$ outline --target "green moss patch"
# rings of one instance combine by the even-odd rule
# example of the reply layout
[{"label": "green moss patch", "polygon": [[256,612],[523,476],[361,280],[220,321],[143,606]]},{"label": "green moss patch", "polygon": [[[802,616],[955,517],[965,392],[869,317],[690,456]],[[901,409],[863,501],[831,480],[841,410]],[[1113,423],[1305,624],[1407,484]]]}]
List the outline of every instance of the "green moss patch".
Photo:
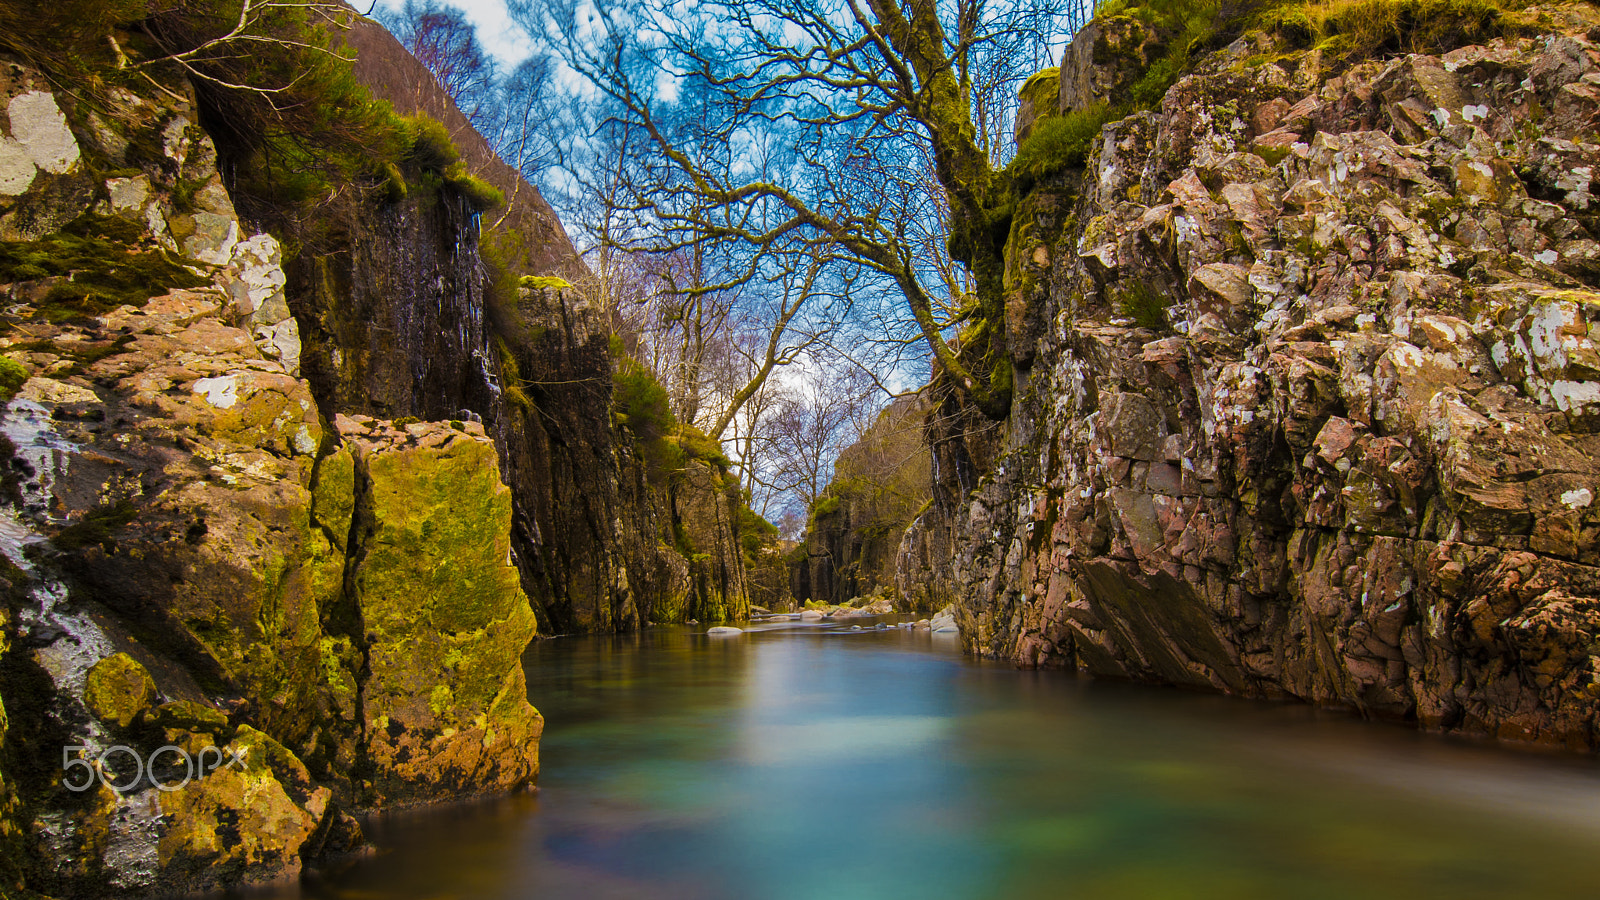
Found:
[{"label": "green moss patch", "polygon": [[195,271],[205,264],[175,256],[162,247],[144,245],[142,226],[123,219],[86,214],[61,231],[36,241],[0,242],[0,283],[63,278],[48,289],[40,309],[51,321],[105,313],[123,305],[142,306],[152,297],[177,289],[208,285],[210,278]]},{"label": "green moss patch", "polygon": [[7,402],[13,398],[30,376],[27,368],[13,360],[5,357],[0,357],[0,402]]},{"label": "green moss patch", "polygon": [[1024,193],[1041,179],[1073,169],[1080,169],[1085,165],[1093,143],[1104,125],[1120,117],[1116,111],[1104,104],[1047,118],[1037,123],[1007,168],[1019,193]]},{"label": "green moss patch", "polygon": [[1258,18],[1259,27],[1272,31],[1298,47],[1318,46],[1327,54],[1352,60],[1407,53],[1442,53],[1465,46],[1484,43],[1494,38],[1524,35],[1536,31],[1534,17],[1518,9],[1518,4],[1484,0],[1321,0],[1317,2],[1276,4]]},{"label": "green moss patch", "polygon": [[464,162],[456,162],[447,168],[443,174],[445,183],[458,192],[475,211],[482,212],[505,205],[505,196],[500,190],[487,182],[468,173]]},{"label": "green moss patch", "polygon": [[519,281],[520,286],[528,289],[563,290],[572,288],[571,283],[561,277],[547,276],[524,276]]},{"label": "green moss patch", "polygon": [[1052,67],[1043,70],[1030,77],[1018,91],[1019,98],[1031,103],[1036,116],[1042,118],[1057,112],[1059,108],[1059,99],[1061,83],[1060,67]]}]

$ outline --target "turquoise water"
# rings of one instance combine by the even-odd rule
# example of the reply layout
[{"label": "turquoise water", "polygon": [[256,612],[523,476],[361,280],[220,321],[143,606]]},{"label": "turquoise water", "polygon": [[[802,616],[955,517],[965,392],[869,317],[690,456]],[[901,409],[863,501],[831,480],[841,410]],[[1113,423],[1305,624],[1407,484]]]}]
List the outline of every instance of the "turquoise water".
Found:
[{"label": "turquoise water", "polygon": [[1514,753],[1288,706],[1089,681],[1068,673],[1023,671],[964,659],[948,636],[899,631],[852,632],[795,623],[725,639],[667,627],[623,638],[566,638],[538,643],[526,656],[530,696],[548,718],[537,794],[386,817],[367,825],[381,853],[287,895],[326,898],[1130,898],[1543,898],[1600,896],[1600,769],[1588,760]]}]

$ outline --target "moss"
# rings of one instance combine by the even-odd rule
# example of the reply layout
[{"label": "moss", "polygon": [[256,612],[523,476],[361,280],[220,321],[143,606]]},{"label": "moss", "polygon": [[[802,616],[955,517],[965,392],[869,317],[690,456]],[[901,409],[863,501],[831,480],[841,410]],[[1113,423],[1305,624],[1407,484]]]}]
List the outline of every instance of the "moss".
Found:
[{"label": "moss", "polygon": [[1058,113],[1061,80],[1059,67],[1053,67],[1042,70],[1030,77],[1018,91],[1019,98],[1028,102],[1032,105],[1037,121]]},{"label": "moss", "polygon": [[1468,45],[1485,43],[1497,37],[1512,37],[1537,32],[1536,16],[1522,11],[1519,4],[1498,0],[1317,0],[1307,3],[1279,3],[1257,15],[1254,25],[1273,33],[1291,46],[1320,49],[1325,55],[1355,60],[1409,53],[1443,53]]},{"label": "moss", "polygon": [[460,159],[460,154],[453,142],[445,125],[425,114],[406,118],[409,141],[408,159],[423,167],[443,171]]},{"label": "moss", "polygon": [[1288,157],[1291,151],[1286,147],[1258,147],[1253,148],[1253,152],[1264,160],[1270,166],[1275,167]]},{"label": "moss", "polygon": [[214,708],[192,701],[182,700],[164,704],[144,712],[140,717],[142,724],[162,728],[212,734],[217,744],[224,744],[232,739],[233,731],[226,715]]},{"label": "moss", "polygon": [[405,200],[409,194],[409,189],[404,175],[397,165],[391,162],[384,165],[384,182],[385,198],[390,204],[399,203]]},{"label": "moss", "polygon": [[199,262],[178,258],[160,246],[144,246],[142,226],[123,219],[86,213],[58,232],[35,241],[0,242],[0,282],[31,281],[54,278],[63,279],[48,289],[41,309],[49,319],[58,320],[107,312],[123,305],[142,306],[151,297],[179,288],[193,288],[209,283],[209,277],[198,273],[195,268],[210,268]]},{"label": "moss", "polygon": [[[512,511],[510,490],[501,482],[494,445],[486,440],[457,439],[444,446],[376,452],[363,458],[372,531],[351,577],[360,603],[367,667],[361,702],[380,794],[393,796],[421,783],[463,776],[451,772],[450,753],[438,751],[446,739],[470,741],[476,754],[491,744],[490,732],[536,738],[538,716],[528,704],[519,661],[536,628],[515,567],[509,563]],[[507,765],[515,752],[509,750],[497,765]],[[423,753],[439,755],[435,763],[426,763]]]},{"label": "moss", "polygon": [[123,500],[112,504],[105,504],[87,512],[79,522],[65,527],[50,540],[58,549],[72,551],[97,543],[108,550],[114,545],[113,534],[134,519],[138,509],[129,501]]},{"label": "moss", "polygon": [[811,519],[814,521],[819,518],[831,515],[838,511],[842,505],[842,499],[837,496],[826,496],[814,503],[811,512]]},{"label": "moss", "polygon": [[495,335],[494,345],[499,364],[503,395],[506,401],[512,405],[525,411],[531,411],[535,408],[531,399],[525,392],[516,356],[503,336]]},{"label": "moss", "polygon": [[147,670],[127,653],[117,653],[98,662],[87,672],[84,698],[87,706],[101,720],[125,728],[144,710],[149,707],[155,693],[155,685]]},{"label": "moss", "polygon": [[688,458],[711,463],[725,472],[733,466],[728,457],[723,453],[720,442],[711,439],[697,428],[690,425],[683,427],[682,432],[675,437],[675,442]]},{"label": "moss", "polygon": [[319,459],[314,470],[312,490],[312,519],[325,530],[333,546],[343,549],[348,539],[354,512],[354,498],[355,484],[353,455],[347,446]]},{"label": "moss", "polygon": [[616,422],[627,427],[634,434],[636,447],[651,477],[657,480],[682,467],[687,455],[672,436],[678,429],[678,423],[671,409],[666,390],[646,367],[625,355],[615,360],[613,374],[612,412]]},{"label": "moss", "polygon": [[28,369],[19,363],[7,357],[0,357],[0,403],[7,402],[13,398],[30,376]]},{"label": "moss", "polygon": [[753,561],[759,552],[777,545],[779,532],[777,527],[752,510],[745,504],[741,504],[738,510],[738,531],[741,547],[745,554],[747,562]]},{"label": "moss", "polygon": [[505,196],[498,188],[468,173],[463,162],[458,161],[445,169],[443,173],[444,182],[459,193],[475,211],[482,212],[505,205]]},{"label": "moss", "polygon": [[1093,143],[1104,125],[1118,117],[1113,109],[1103,103],[1049,118],[1038,123],[1021,146],[1007,169],[1019,193],[1024,193],[1041,179],[1072,169],[1082,168],[1086,163]]},{"label": "moss", "polygon": [[1137,280],[1113,294],[1113,307],[1120,314],[1132,319],[1138,327],[1159,331],[1168,328],[1166,311],[1172,304],[1172,298],[1156,290],[1143,280]]},{"label": "moss", "polygon": [[[561,277],[547,276],[524,276],[517,281],[521,288],[544,290],[565,290],[573,288],[571,283]],[[612,334],[611,343],[611,350],[613,357],[625,355],[622,349],[621,339]]]}]

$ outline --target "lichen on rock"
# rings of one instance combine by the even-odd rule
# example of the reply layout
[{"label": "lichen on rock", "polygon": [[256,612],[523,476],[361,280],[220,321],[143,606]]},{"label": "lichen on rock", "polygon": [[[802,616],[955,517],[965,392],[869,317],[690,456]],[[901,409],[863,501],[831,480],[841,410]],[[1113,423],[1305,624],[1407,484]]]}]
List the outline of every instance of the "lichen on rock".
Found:
[{"label": "lichen on rock", "polygon": [[535,634],[535,620],[510,557],[510,495],[499,477],[495,447],[475,422],[458,431],[445,423],[415,423],[397,429],[375,419],[339,417],[339,430],[352,447],[360,490],[356,495],[352,582],[363,628],[367,673],[362,690],[366,755],[373,769],[373,792],[384,802],[417,802],[461,792],[507,790],[529,783],[538,774],[537,743],[543,720],[528,702],[520,656]]},{"label": "lichen on rock", "polygon": [[[217,156],[181,86],[152,100],[114,88],[115,101],[88,111],[38,73],[13,65],[0,78],[0,98],[14,110],[0,155],[0,186],[22,181],[11,144],[23,149],[35,174],[0,200],[4,288],[14,303],[0,324],[0,367],[10,472],[4,487],[7,547],[31,568],[3,576],[18,589],[0,609],[0,733],[18,746],[76,746],[85,761],[103,762],[105,775],[79,792],[63,778],[0,779],[0,894],[20,883],[61,896],[112,889],[129,895],[194,892],[293,876],[320,854],[357,849],[361,831],[345,810],[513,789],[534,779],[541,719],[527,700],[520,661],[535,624],[510,559],[511,508],[492,444],[478,423],[376,424],[392,443],[330,430],[311,383],[299,375],[299,325],[288,304],[280,244],[242,225],[217,172]],[[31,772],[60,769],[55,758],[23,761]],[[148,778],[133,777],[129,753],[149,762]]]}]

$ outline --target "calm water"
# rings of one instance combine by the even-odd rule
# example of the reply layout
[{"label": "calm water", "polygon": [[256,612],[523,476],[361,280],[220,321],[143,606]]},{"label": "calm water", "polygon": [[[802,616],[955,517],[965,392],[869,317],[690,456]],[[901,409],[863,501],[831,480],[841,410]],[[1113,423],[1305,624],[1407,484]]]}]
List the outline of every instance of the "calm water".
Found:
[{"label": "calm water", "polygon": [[367,828],[384,852],[290,896],[325,898],[987,898],[1592,898],[1600,895],[1600,768],[1584,760],[1516,754],[1283,706],[1088,681],[1066,673],[1027,672],[963,659],[948,636],[901,632],[853,633],[796,624],[729,639],[663,627],[629,638],[569,638],[539,643],[527,655],[530,695],[548,718],[538,794],[380,819]]}]

